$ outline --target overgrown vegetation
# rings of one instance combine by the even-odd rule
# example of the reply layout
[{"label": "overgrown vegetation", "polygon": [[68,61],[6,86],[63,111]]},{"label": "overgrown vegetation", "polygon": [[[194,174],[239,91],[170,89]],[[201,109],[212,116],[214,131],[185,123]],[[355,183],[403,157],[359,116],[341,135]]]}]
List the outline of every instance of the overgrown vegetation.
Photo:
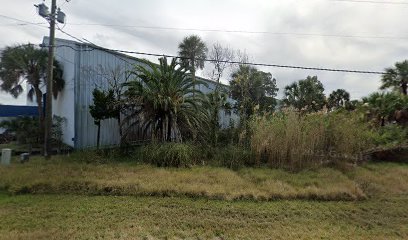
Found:
[{"label": "overgrown vegetation", "polygon": [[256,154],[258,163],[263,161],[272,167],[278,167],[296,170],[319,166],[329,163],[338,164],[345,161],[349,163],[355,163],[361,157],[361,153],[372,146],[370,143],[370,130],[368,125],[360,121],[354,113],[343,112],[335,113],[329,115],[321,113],[303,115],[292,110],[286,110],[286,111],[272,115],[263,116],[255,118],[251,124],[252,129],[251,148]]}]

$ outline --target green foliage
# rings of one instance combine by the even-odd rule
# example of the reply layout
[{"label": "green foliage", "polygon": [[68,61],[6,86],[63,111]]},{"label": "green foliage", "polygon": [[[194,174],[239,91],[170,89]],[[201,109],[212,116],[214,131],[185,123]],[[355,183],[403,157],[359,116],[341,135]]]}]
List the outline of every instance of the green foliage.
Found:
[{"label": "green foliage", "polygon": [[387,147],[399,146],[401,145],[408,144],[408,128],[405,128],[401,126],[394,124],[390,124],[385,126],[374,131],[372,135],[371,135],[374,143],[376,146]]},{"label": "green foliage", "polygon": [[350,95],[346,90],[342,89],[337,89],[330,94],[328,100],[328,105],[329,109],[349,108],[351,108],[350,103],[349,105],[350,99]]},{"label": "green foliage", "polygon": [[184,138],[194,135],[205,127],[208,122],[208,117],[207,110],[203,107],[205,99],[205,95],[199,90],[195,90],[194,86],[200,84],[207,85],[203,82],[199,81],[192,81],[191,76],[185,72],[188,71],[179,65],[174,58],[169,65],[166,58],[160,58],[160,66],[146,61],[144,65],[139,65],[135,67],[134,73],[138,78],[125,84],[128,88],[125,94],[124,105],[127,115],[123,121],[128,125],[124,133],[124,137],[129,134],[133,127],[138,127],[146,135],[155,140],[163,142],[167,141],[180,142]]},{"label": "green foliage", "polygon": [[5,121],[4,121],[0,123],[0,127],[6,129],[6,131],[14,135],[19,143],[22,144],[35,144],[40,143],[41,138],[38,123],[39,125],[38,120],[37,118],[29,117],[20,117]]},{"label": "green foliage", "polygon": [[369,119],[374,121],[377,124],[381,126],[385,126],[387,120],[392,120],[396,111],[406,109],[408,105],[408,99],[407,97],[397,93],[392,93],[376,92],[363,99],[364,105],[365,110],[366,108],[367,114]]},{"label": "green foliage", "polygon": [[276,97],[278,90],[276,83],[276,79],[272,78],[271,73],[264,72],[260,71],[253,67],[245,65],[240,65],[238,70],[232,74],[232,79],[230,82],[231,96],[236,102],[235,109],[239,112],[242,119],[246,119],[253,115],[257,109],[260,112],[269,112],[273,111],[276,105]]},{"label": "green foliage", "polygon": [[208,110],[209,121],[210,129],[211,130],[207,132],[208,136],[209,134],[208,139],[214,146],[218,144],[218,140],[221,129],[220,121],[219,118],[220,110],[224,111],[229,114],[231,110],[231,104],[227,101],[228,97],[227,93],[225,89],[220,89],[223,91],[215,91],[207,94],[207,98],[205,102],[205,106]]},{"label": "green foliage", "polygon": [[208,49],[204,43],[199,36],[195,35],[190,35],[192,36],[185,37],[178,47],[179,49],[179,56],[182,57],[181,61],[181,65],[185,68],[189,70],[194,74],[197,69],[203,69],[205,62],[203,59],[206,59],[206,56]]},{"label": "green foliage", "polygon": [[408,60],[404,60],[406,61],[398,62],[396,63],[394,68],[386,68],[385,73],[382,77],[382,84],[381,89],[386,89],[391,88],[401,92],[403,95],[407,96],[408,80]]},{"label": "green foliage", "polygon": [[193,165],[194,161],[193,157],[194,155],[194,148],[191,144],[177,143],[165,143],[161,144],[151,144],[143,147],[142,151],[142,155],[143,161],[153,164],[160,167],[187,167]]},{"label": "green foliage", "polygon": [[[48,55],[47,51],[37,48],[32,44],[28,44],[24,45],[20,45],[13,47],[6,47],[2,54],[0,62],[0,71],[1,89],[9,93],[16,98],[23,92],[22,79],[26,80],[29,85],[28,98],[33,99],[33,96],[36,96],[36,101],[39,108],[39,116],[42,116],[41,112],[42,108],[42,96],[41,85],[46,83],[47,76],[46,75],[47,71]],[[56,61],[54,61],[53,76],[53,94],[55,99],[59,93],[64,88],[65,84],[63,77],[63,71],[61,65]]]},{"label": "green foliage", "polygon": [[280,167],[292,170],[298,170],[310,167],[319,166],[326,163],[333,162],[345,161],[353,163],[357,160],[362,151],[370,147],[370,132],[368,124],[363,123],[355,113],[341,112],[329,114],[315,113],[316,114],[303,115],[294,111],[290,110],[286,112],[277,113],[271,116],[255,117],[251,123],[252,134],[251,139],[251,148],[256,154],[258,162],[265,161],[272,167]]},{"label": "green foliage", "polygon": [[89,106],[91,115],[94,119],[95,125],[100,125],[101,121],[107,119],[111,118],[115,118],[117,117],[119,113],[117,109],[116,107],[115,109],[115,100],[114,91],[112,90],[105,91],[95,88],[92,93],[93,95],[93,105]]},{"label": "green foliage", "polygon": [[254,166],[254,160],[255,158],[251,150],[247,149],[246,148],[234,145],[229,145],[227,146],[219,149],[215,158],[219,161],[221,166],[226,167],[232,169],[238,169],[243,167],[247,167]]},{"label": "green foliage", "polygon": [[288,106],[293,106],[296,110],[308,113],[315,112],[322,110],[326,102],[325,100],[324,89],[323,84],[318,80],[317,76],[308,76],[306,79],[295,82],[290,85],[286,86],[284,90],[284,103]]}]

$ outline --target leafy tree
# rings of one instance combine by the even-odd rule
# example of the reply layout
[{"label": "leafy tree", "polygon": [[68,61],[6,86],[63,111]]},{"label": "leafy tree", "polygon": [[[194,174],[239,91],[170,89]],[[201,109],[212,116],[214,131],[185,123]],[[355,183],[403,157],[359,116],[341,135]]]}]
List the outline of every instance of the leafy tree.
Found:
[{"label": "leafy tree", "polygon": [[284,90],[284,103],[288,106],[292,106],[299,111],[308,112],[319,111],[324,107],[326,100],[325,101],[324,89],[323,84],[318,80],[317,76],[308,76],[306,79],[295,82],[290,85],[286,86]]},{"label": "leafy tree", "polygon": [[[35,95],[38,108],[40,128],[42,133],[44,116],[42,100],[43,94],[41,90],[41,86],[46,83],[47,62],[48,56],[47,51],[35,47],[31,44],[21,45],[13,47],[6,47],[2,54],[0,64],[0,71],[1,89],[9,93],[16,98],[23,92],[23,83],[26,82],[29,84],[28,98],[32,100]],[[54,61],[54,68],[53,91],[54,98],[56,98],[59,91],[63,90],[65,83],[63,77],[62,79],[63,72],[60,65],[57,61]]]},{"label": "leafy tree", "polygon": [[[193,77],[192,81],[195,82],[196,74],[196,69],[203,69],[205,62],[203,59],[205,59],[207,54],[208,49],[204,43],[199,36],[195,35],[190,35],[192,36],[185,37],[178,47],[179,49],[179,55],[181,58],[181,65],[186,69],[191,71]],[[195,86],[197,84],[194,84],[194,88]]]},{"label": "leafy tree", "polygon": [[350,100],[350,95],[346,90],[342,89],[337,89],[330,94],[328,100],[328,105],[329,109],[345,108],[348,104]]},{"label": "leafy tree", "polygon": [[194,86],[200,84],[206,85],[204,82],[198,81],[193,82],[185,67],[182,67],[174,58],[169,65],[166,58],[159,58],[160,64],[158,65],[145,61],[143,65],[137,65],[134,70],[134,74],[138,77],[125,84],[128,88],[125,94],[124,104],[127,109],[128,113],[124,120],[128,125],[128,129],[124,133],[124,138],[130,133],[130,129],[134,126],[140,127],[145,134],[150,134],[152,139],[164,142],[181,142],[183,138],[189,134],[193,134],[207,123],[208,119],[206,111],[203,107],[204,95],[201,91],[194,89]]},{"label": "leafy tree", "polygon": [[248,118],[253,114],[256,109],[262,112],[266,112],[273,111],[276,104],[276,97],[278,89],[276,86],[276,79],[272,78],[272,74],[266,72],[260,71],[253,67],[245,65],[240,65],[238,69],[232,75],[232,80],[230,81],[231,95],[232,98],[237,101],[235,107],[242,117]]},{"label": "leafy tree", "polygon": [[389,88],[400,89],[401,93],[405,95],[407,95],[408,81],[408,60],[404,60],[406,61],[396,63],[394,68],[386,68],[385,73],[382,77],[382,82],[381,89],[385,89]]},{"label": "leafy tree", "polygon": [[103,91],[96,88],[93,91],[93,105],[90,106],[90,113],[94,120],[95,126],[96,124],[98,128],[97,133],[97,149],[99,149],[100,143],[100,133],[101,121],[106,119],[115,118],[119,115],[118,108],[114,105],[116,104],[115,99],[114,90]]}]

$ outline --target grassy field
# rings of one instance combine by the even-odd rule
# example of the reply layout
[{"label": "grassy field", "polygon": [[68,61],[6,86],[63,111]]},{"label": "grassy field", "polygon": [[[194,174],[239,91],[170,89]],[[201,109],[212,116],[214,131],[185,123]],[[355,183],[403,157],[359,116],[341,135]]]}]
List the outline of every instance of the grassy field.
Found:
[{"label": "grassy field", "polygon": [[3,194],[0,198],[0,239],[238,239],[401,239],[408,239],[408,218],[407,197],[393,197],[388,199],[351,202],[284,200],[268,202],[207,200],[206,199],[111,196],[36,195],[7,196]]},{"label": "grassy field", "polygon": [[210,199],[231,200],[254,200],[297,199],[320,200],[362,200],[373,195],[377,196],[384,195],[408,193],[408,166],[395,164],[373,164],[351,169],[345,173],[331,168],[324,168],[296,173],[290,173],[282,170],[266,169],[252,169],[246,168],[235,171],[226,168],[204,167],[195,167],[187,169],[168,169],[129,163],[88,164],[72,160],[76,156],[55,158],[48,162],[40,158],[36,158],[25,164],[13,164],[8,167],[0,167],[0,188],[12,194],[26,193],[49,194],[123,195],[130,196],[146,196],[201,197]]},{"label": "grassy field", "polygon": [[408,239],[408,165],[391,163],[369,164],[344,171],[327,168],[292,173],[275,169],[243,169],[235,171],[223,168],[207,167],[195,167],[187,169],[158,168],[134,163],[83,163],[93,156],[73,155],[69,157],[57,157],[49,162],[36,157],[26,164],[14,163],[9,167],[0,166],[0,239],[191,239],[395,239]]}]

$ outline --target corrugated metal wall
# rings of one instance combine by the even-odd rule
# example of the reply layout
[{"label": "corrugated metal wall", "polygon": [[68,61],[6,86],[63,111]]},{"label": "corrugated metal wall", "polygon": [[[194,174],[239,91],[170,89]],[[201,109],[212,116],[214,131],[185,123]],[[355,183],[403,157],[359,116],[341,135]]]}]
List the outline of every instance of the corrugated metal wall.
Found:
[{"label": "corrugated metal wall", "polygon": [[[65,79],[67,83],[67,92],[74,95],[72,102],[68,104],[70,109],[73,104],[74,116],[68,116],[68,118],[74,119],[75,130],[74,139],[74,147],[78,149],[91,148],[96,146],[97,138],[97,128],[92,117],[89,112],[89,106],[93,104],[93,100],[92,91],[96,88],[107,90],[109,87],[109,83],[106,77],[106,72],[119,68],[122,72],[132,70],[135,64],[141,64],[137,59],[132,57],[121,54],[116,54],[109,52],[95,49],[84,44],[62,39],[56,39],[56,45],[66,47],[56,47],[56,53],[57,59],[65,66],[64,71],[70,71],[63,75],[74,76],[69,79]],[[101,131],[100,142],[101,146],[107,146],[119,144],[120,140],[118,123],[116,119],[109,119],[101,121]],[[234,114],[230,115],[221,110],[220,117],[222,127],[228,127],[231,119],[237,120],[239,118]],[[208,87],[201,85],[200,90],[204,93],[212,92],[215,86],[213,82],[206,80],[209,86]],[[58,109],[59,112],[63,115],[65,109]],[[45,37],[44,41],[45,43],[49,40]],[[228,100],[233,103],[232,99]]]},{"label": "corrugated metal wall", "polygon": [[[92,95],[92,91],[96,88],[104,90],[109,89],[109,82],[106,77],[109,77],[110,72],[118,68],[122,71],[128,71],[132,69],[134,64],[139,64],[134,59],[128,58],[104,51],[91,48],[82,45],[78,55],[78,62],[80,62],[77,70],[78,72],[78,77],[75,82],[76,86],[75,100],[76,118],[76,148],[87,148],[96,146],[97,136],[97,127],[94,123],[94,120],[90,114],[89,110],[90,110],[89,106],[93,104]],[[120,143],[119,128],[118,123],[116,119],[108,119],[101,122],[101,129],[100,142],[101,146],[115,145]]]}]

